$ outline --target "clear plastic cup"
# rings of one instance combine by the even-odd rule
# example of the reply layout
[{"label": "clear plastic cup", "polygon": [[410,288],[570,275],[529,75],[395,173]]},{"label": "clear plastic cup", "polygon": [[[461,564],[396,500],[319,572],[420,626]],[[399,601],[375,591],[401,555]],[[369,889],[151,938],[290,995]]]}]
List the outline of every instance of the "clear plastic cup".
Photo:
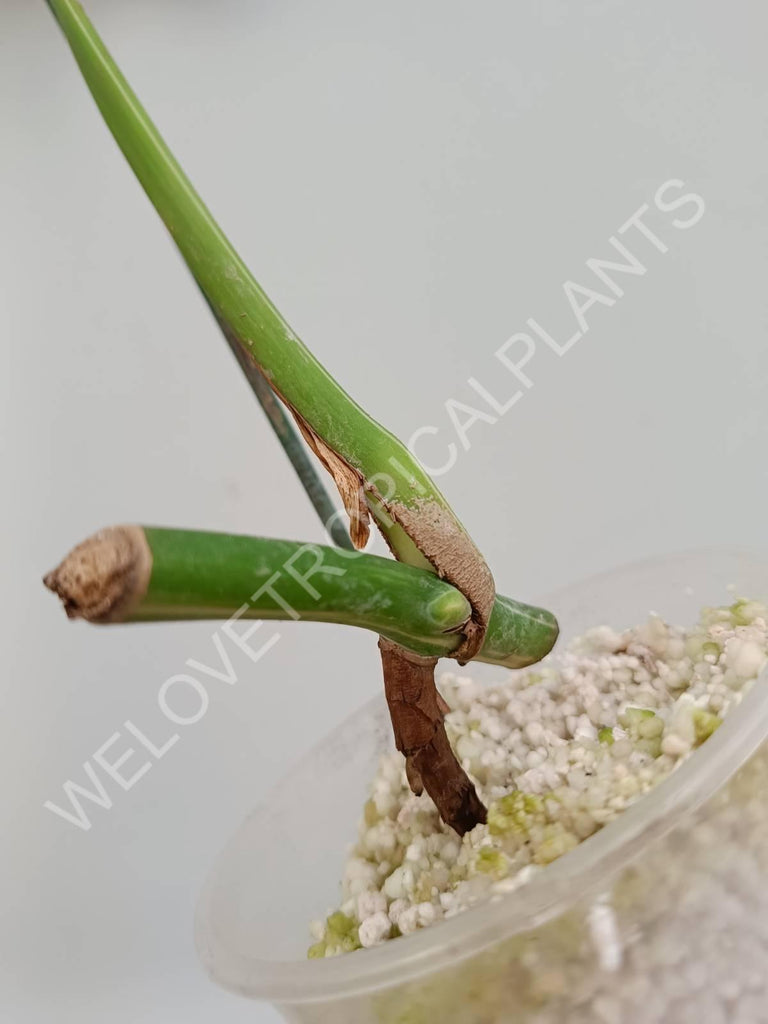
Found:
[{"label": "clear plastic cup", "polygon": [[[303,1024],[549,1024],[687,1024],[757,1024],[768,1021],[768,679],[765,672],[719,730],[671,776],[617,819],[512,893],[405,938],[333,959],[307,961],[307,923],[337,903],[345,847],[352,841],[379,755],[392,745],[384,700],[371,701],[324,740],[247,819],[217,862],[201,896],[196,927],[198,951],[211,977],[233,992],[273,1002],[288,1021]],[[768,557],[745,552],[717,550],[649,560],[597,576],[541,600],[558,614],[565,639],[603,622],[620,629],[644,620],[650,610],[675,623],[692,625],[702,604],[730,603],[735,595],[768,598]]]}]

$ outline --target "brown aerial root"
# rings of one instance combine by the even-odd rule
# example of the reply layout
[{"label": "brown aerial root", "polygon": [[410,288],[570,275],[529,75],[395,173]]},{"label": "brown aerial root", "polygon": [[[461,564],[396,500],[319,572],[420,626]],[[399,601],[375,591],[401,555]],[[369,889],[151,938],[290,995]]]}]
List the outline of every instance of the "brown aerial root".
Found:
[{"label": "brown aerial root", "polygon": [[473,784],[459,763],[450,745],[443,720],[447,705],[437,691],[433,674],[438,659],[419,656],[382,637],[379,641],[384,674],[385,693],[390,713],[397,748],[406,757],[406,772],[411,789],[418,795],[425,789],[433,801],[443,821],[461,835],[486,821],[486,810],[479,798]]}]

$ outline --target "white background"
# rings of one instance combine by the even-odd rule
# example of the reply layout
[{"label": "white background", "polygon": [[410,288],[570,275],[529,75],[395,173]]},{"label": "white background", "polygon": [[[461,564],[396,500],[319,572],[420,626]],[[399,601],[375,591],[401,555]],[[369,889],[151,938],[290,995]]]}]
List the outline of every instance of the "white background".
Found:
[{"label": "white background", "polygon": [[[535,385],[498,424],[479,423],[441,485],[487,556],[502,591],[522,598],[645,554],[723,542],[765,548],[768,482],[766,462],[767,90],[764,3],[751,2],[449,2],[91,0],[88,10],[176,154],[278,307],[355,398],[402,437],[428,423],[440,431],[420,452],[436,464],[454,436],[443,404],[450,398],[472,403],[471,375],[504,400],[515,388],[493,352],[532,315],[562,340],[574,329],[562,282],[591,280],[584,260],[611,254],[606,241],[666,179],[680,178],[707,201],[704,219],[685,232],[657,211],[647,220],[670,248],[663,256],[635,234],[648,273],[623,279],[624,297],[588,312],[590,330],[563,359],[541,345],[527,369]],[[320,540],[313,514],[161,225],[110,138],[42,1],[4,0],[0,12],[2,515],[2,835],[0,1020],[11,1022],[146,1024],[275,1021],[275,1012],[216,990],[198,966],[192,944],[192,915],[197,891],[218,849],[253,804],[301,752],[380,686],[374,638],[326,626],[285,625],[277,647],[234,688],[213,686],[209,713],[136,785],[82,833],[42,808],[128,717],[149,732],[158,722],[155,698],[161,681],[211,651],[208,625],[100,629],[68,624],[39,579],[70,546],[101,525],[129,520]]]}]

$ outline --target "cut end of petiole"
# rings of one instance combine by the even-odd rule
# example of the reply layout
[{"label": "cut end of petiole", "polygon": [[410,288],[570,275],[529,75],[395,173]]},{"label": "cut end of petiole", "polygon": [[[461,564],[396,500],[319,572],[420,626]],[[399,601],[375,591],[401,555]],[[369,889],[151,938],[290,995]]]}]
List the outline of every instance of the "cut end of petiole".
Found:
[{"label": "cut end of petiole", "polygon": [[118,622],[124,620],[141,601],[148,587],[152,566],[152,555],[143,530],[140,526],[126,525],[107,528],[93,535],[74,548],[64,559],[59,566],[44,577],[43,583],[62,600],[68,618],[82,618],[95,623]]}]

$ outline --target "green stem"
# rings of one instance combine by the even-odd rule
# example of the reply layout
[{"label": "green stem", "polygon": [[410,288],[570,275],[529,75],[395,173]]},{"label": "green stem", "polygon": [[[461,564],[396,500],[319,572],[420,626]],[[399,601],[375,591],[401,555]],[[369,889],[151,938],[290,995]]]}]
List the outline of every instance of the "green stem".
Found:
[{"label": "green stem", "polygon": [[267,297],[203,203],[118,68],[79,3],[69,0],[49,0],[96,102],[120,148],[167,227],[216,314],[228,324],[259,365],[267,371],[271,383],[329,445],[369,477],[387,468],[389,455],[398,454],[411,479],[429,493],[434,487],[403,445],[378,425],[350,398],[298,338]]},{"label": "green stem", "polygon": [[493,580],[485,562],[439,490],[406,447],[362,410],[302,343],[264,293],[193,188],[103,44],[80,5],[72,0],[47,0],[65,34],[93,96],[117,142],[171,234],[187,264],[221,322],[226,323],[278,395],[296,415],[305,437],[333,474],[353,523],[358,547],[365,541],[368,512],[372,513],[396,557],[410,564],[433,570],[460,589],[469,600],[472,612],[459,657],[472,658],[480,643],[494,598]]},{"label": "green stem", "polygon": [[260,371],[237,340],[229,326],[220,319],[208,300],[204,297],[232,352],[267,418],[321,522],[334,544],[346,550],[354,549],[348,532],[340,518],[338,512],[317,472],[315,462],[310,458],[304,445],[284,409]]},{"label": "green stem", "polygon": [[[431,573],[386,558],[314,544],[196,531],[147,527],[106,530],[78,546],[45,581],[63,599],[70,615],[98,621],[131,621],[226,620],[236,614],[243,619],[272,619],[332,622],[371,630],[420,655],[436,657],[454,654],[461,638],[460,630],[468,612],[468,602],[457,590]],[[515,668],[538,661],[548,653],[557,638],[557,624],[549,612],[497,596],[479,660]],[[127,559],[115,553],[129,531],[139,535],[139,547],[148,547],[147,572],[140,583],[125,568]],[[111,586],[119,574],[136,593],[112,593],[107,611],[100,592]],[[114,617],[115,604],[128,610]],[[83,571],[92,575],[83,581]]]}]

